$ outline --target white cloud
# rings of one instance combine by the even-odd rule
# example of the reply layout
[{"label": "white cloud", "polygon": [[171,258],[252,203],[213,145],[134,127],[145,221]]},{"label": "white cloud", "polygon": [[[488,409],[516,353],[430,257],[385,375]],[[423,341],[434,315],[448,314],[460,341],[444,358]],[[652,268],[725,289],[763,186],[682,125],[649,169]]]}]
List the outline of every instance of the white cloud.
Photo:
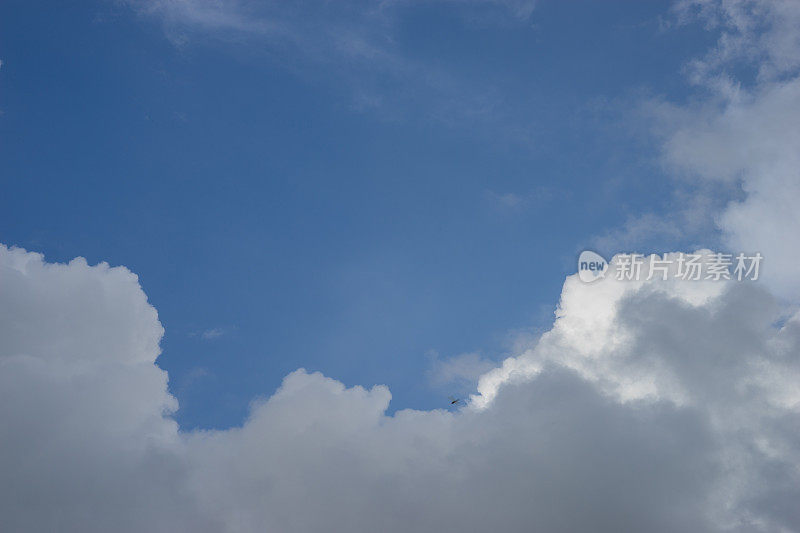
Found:
[{"label": "white cloud", "polygon": [[766,280],[775,293],[791,301],[800,298],[800,276],[795,275],[800,253],[794,243],[800,228],[800,215],[796,208],[800,195],[800,70],[800,3],[790,0],[684,0],[674,6],[682,24],[701,22],[720,37],[708,53],[688,62],[685,72],[698,91],[687,103],[677,104],[653,98],[641,108],[648,123],[654,125],[665,169],[675,177],[674,197],[665,213],[640,213],[629,218],[622,227],[595,238],[594,245],[607,252],[652,247],[653,243],[711,245],[737,252],[761,252],[765,257]]},{"label": "white cloud", "polygon": [[[507,137],[518,144],[530,145],[529,134],[522,135],[507,124],[510,116],[519,116],[519,110],[499,109],[504,106],[502,97],[497,91],[497,80],[469,80],[438,62],[408,53],[398,30],[403,16],[411,9],[427,4],[446,4],[454,14],[504,24],[525,25],[536,3],[532,0],[393,0],[380,1],[362,0],[288,2],[240,0],[122,0],[124,4],[145,19],[162,25],[166,36],[179,48],[198,42],[226,43],[232,51],[241,46],[250,59],[255,53],[294,72],[302,72],[305,78],[324,78],[338,86],[343,86],[351,99],[349,107],[355,111],[368,111],[393,121],[407,117],[406,109],[420,107],[425,110],[416,114],[451,127],[465,128],[465,124],[480,124],[482,128],[472,127],[476,132],[491,129],[486,138]],[[529,125],[526,118],[518,127],[527,132]]]},{"label": "white cloud", "polygon": [[202,332],[200,336],[202,339],[207,340],[215,339],[220,337],[226,332],[221,328],[212,328]]},{"label": "white cloud", "polygon": [[176,406],[166,387],[166,374],[154,364],[162,329],[135,276],[125,269],[87,265],[81,258],[66,264],[47,264],[39,254],[1,247],[0,252],[0,408],[0,514],[9,530],[114,531],[521,531],[535,527],[550,531],[745,531],[799,530],[800,522],[794,510],[800,484],[798,456],[798,359],[800,320],[796,317],[774,327],[780,310],[773,297],[756,284],[605,283],[583,285],[572,276],[566,281],[556,324],[532,350],[507,361],[502,381],[493,372],[482,377],[483,409],[385,412],[392,396],[385,386],[347,388],[333,379],[299,370],[289,375],[275,395],[256,403],[242,427],[218,431],[180,432],[169,414]]},{"label": "white cloud", "polygon": [[498,192],[490,190],[485,191],[485,195],[491,204],[503,210],[514,211],[533,208],[539,208],[557,199],[566,195],[564,192],[559,192],[547,187],[539,186],[528,192],[523,193],[509,192]]},{"label": "white cloud", "polygon": [[524,202],[525,198],[519,194],[511,192],[503,193],[499,193],[492,191],[487,191],[487,195],[490,200],[503,207],[508,208],[516,208],[521,206]]},{"label": "white cloud", "polygon": [[[698,17],[720,33],[718,44],[705,56],[689,63],[691,79],[708,92],[709,97],[686,107],[664,103],[652,104],[651,109],[659,122],[664,141],[663,157],[668,167],[683,177],[704,184],[722,183],[740,189],[740,194],[715,213],[715,221],[727,248],[738,251],[759,251],[764,254],[769,284],[779,293],[792,299],[800,298],[800,278],[795,273],[800,254],[795,244],[800,227],[800,215],[796,207],[800,194],[800,87],[800,4],[793,1],[701,0],[681,2],[676,6],[686,22]],[[749,78],[740,74],[749,66],[755,67],[756,75]]]},{"label": "white cloud", "polygon": [[535,6],[534,0],[429,0],[425,3],[414,0],[392,0],[377,2],[366,0],[350,0],[338,2],[315,0],[291,4],[273,1],[261,2],[249,0],[124,0],[126,4],[140,14],[162,21],[166,33],[177,45],[184,45],[190,39],[212,38],[230,42],[252,42],[257,38],[282,54],[291,49],[314,61],[334,61],[343,66],[348,62],[364,62],[379,70],[418,69],[396,51],[394,34],[398,12],[413,5],[443,3],[466,10],[483,8],[504,14],[516,21],[522,22],[529,18]]},{"label": "white cloud", "polygon": [[218,338],[229,333],[231,329],[236,329],[234,328],[213,327],[211,328],[199,331],[192,331],[188,333],[188,337],[198,337],[203,340],[213,340]]},{"label": "white cloud", "polygon": [[800,63],[800,8],[795,0],[678,0],[674,7],[682,23],[690,23],[699,19],[710,29],[719,31],[721,35],[716,45],[704,57],[693,60],[688,68],[694,82],[735,90],[735,77],[725,71],[738,62],[754,64],[757,68],[758,79],[762,81],[773,81],[788,73],[797,73]]},{"label": "white cloud", "polygon": [[[163,332],[155,310],[148,303],[135,275],[123,268],[111,268],[105,264],[90,267],[81,257],[67,264],[48,264],[40,255],[0,246],[0,428],[0,516],[7,531],[177,531],[193,523],[192,502],[180,496],[184,472],[181,440],[176,423],[167,415],[177,407],[175,399],[167,392],[167,374],[154,364]],[[164,512],[176,498],[179,503],[171,513]]]},{"label": "white cloud", "polygon": [[436,386],[453,385],[469,385],[471,389],[476,384],[479,377],[494,368],[495,364],[476,353],[468,353],[442,359],[434,352],[431,367],[428,372],[428,378],[432,385]]},{"label": "white cloud", "polygon": [[[554,326],[533,345],[480,377],[472,405],[457,412],[402,410],[387,417],[390,393],[385,386],[347,388],[339,382],[301,369],[289,375],[275,395],[256,403],[242,427],[210,432],[180,432],[171,415],[177,404],[167,389],[167,374],[155,365],[163,329],[131,271],[77,259],[67,264],[49,264],[39,255],[0,246],[0,512],[4,528],[14,531],[529,531],[800,531],[800,387],[800,315],[789,313],[768,289],[795,302],[800,295],[794,264],[799,257],[792,245],[800,226],[795,207],[800,197],[796,148],[800,139],[796,3],[699,2],[704,19],[724,31],[718,49],[693,64],[694,81],[713,91],[712,98],[688,108],[662,104],[665,162],[696,180],[740,183],[744,198],[725,207],[717,221],[731,247],[764,253],[764,284],[606,281],[584,286],[572,275],[565,282]],[[725,70],[731,61],[758,61],[758,76],[740,87]]]},{"label": "white cloud", "polygon": [[665,146],[665,158],[671,166],[704,180],[732,180],[740,185],[745,198],[728,204],[717,217],[717,223],[730,249],[762,252],[772,275],[769,279],[775,288],[794,298],[800,297],[800,280],[795,272],[800,253],[794,244],[800,227],[800,214],[796,208],[800,196],[800,155],[797,149],[800,142],[800,78],[780,83],[770,83],[759,87],[746,97],[725,105],[722,110],[706,109],[672,130]]}]

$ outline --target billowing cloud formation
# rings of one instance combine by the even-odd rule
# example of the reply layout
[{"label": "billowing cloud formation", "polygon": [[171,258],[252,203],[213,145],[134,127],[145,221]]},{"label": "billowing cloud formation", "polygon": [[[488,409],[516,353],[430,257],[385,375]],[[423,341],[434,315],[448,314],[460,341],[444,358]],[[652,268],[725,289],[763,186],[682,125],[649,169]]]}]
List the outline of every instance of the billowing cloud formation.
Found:
[{"label": "billowing cloud formation", "polygon": [[335,380],[301,370],[288,375],[275,395],[256,405],[242,427],[219,431],[182,433],[169,415],[176,403],[167,390],[166,374],[154,364],[162,329],[135,276],[125,269],[87,265],[81,258],[66,264],[47,264],[39,254],[0,247],[0,476],[0,514],[7,529],[17,531],[524,531],[761,531],[800,530],[796,504],[800,490],[798,358],[800,318],[780,319],[780,309],[769,292],[748,283],[620,282],[610,279],[588,286],[568,277],[555,325],[534,347],[483,377],[475,404],[458,412],[405,410],[386,416],[391,395],[385,386],[347,388]]},{"label": "billowing cloud formation", "polygon": [[123,268],[110,268],[106,265],[88,266],[82,258],[65,265],[47,264],[40,255],[0,246],[0,473],[0,513],[3,531],[173,531],[186,529],[195,514],[189,510],[189,500],[173,506],[183,489],[180,442],[176,423],[167,415],[178,406],[167,390],[167,374],[154,364],[163,332],[155,310],[149,305],[135,275]]},{"label": "billowing cloud formation", "polygon": [[[698,17],[721,34],[718,43],[707,55],[688,64],[690,79],[708,93],[709,97],[689,107],[662,104],[657,111],[661,118],[665,137],[664,158],[669,166],[695,180],[706,183],[730,183],[740,190],[741,198],[730,203],[715,218],[726,245],[735,250],[759,251],[772,259],[767,282],[779,292],[795,300],[800,298],[800,279],[795,272],[800,255],[794,245],[800,226],[800,211],[796,208],[800,193],[800,38],[800,3],[793,0],[758,1],[750,0],[686,0],[677,4],[679,12],[691,21]],[[755,71],[751,77],[740,74]]]},{"label": "billowing cloud formation", "polygon": [[[482,376],[470,406],[458,412],[405,410],[386,416],[391,393],[383,386],[349,388],[330,378],[298,369],[269,399],[255,405],[242,427],[212,432],[180,432],[170,414],[176,407],[164,372],[155,365],[163,328],[133,274],[126,269],[87,265],[81,258],[66,264],[48,264],[40,254],[0,247],[0,522],[8,531],[282,531],[800,531],[800,315],[790,313],[767,289],[796,301],[800,295],[793,244],[800,224],[794,207],[800,199],[797,153],[799,132],[797,3],[737,1],[685,2],[685,12],[723,30],[719,48],[692,65],[693,80],[713,92],[712,99],[690,109],[666,105],[665,160],[699,180],[740,182],[744,198],[726,207],[717,222],[734,249],[764,253],[765,283],[616,282],[613,278],[585,286],[572,275],[565,282],[554,327],[529,348]],[[736,85],[725,69],[746,62],[760,66],[751,84]]]}]

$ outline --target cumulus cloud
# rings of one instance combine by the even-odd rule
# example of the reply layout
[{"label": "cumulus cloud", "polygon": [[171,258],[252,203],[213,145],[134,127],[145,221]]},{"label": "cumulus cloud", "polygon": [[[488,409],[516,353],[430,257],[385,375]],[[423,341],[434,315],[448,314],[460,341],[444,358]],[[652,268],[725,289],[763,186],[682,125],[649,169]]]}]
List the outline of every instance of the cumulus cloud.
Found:
[{"label": "cumulus cloud", "polygon": [[[724,207],[716,221],[731,247],[765,254],[763,283],[658,281],[581,283],[574,275],[566,279],[552,329],[481,377],[469,406],[455,412],[402,410],[387,416],[391,393],[385,386],[353,387],[301,369],[289,375],[275,394],[255,402],[243,425],[225,430],[181,432],[171,415],[178,405],[168,389],[167,374],[156,365],[163,330],[135,275],[123,267],[91,266],[79,258],[67,264],[47,263],[41,255],[0,245],[0,521],[10,531],[529,531],[800,531],[800,316],[784,304],[800,297],[792,245],[800,223],[794,207],[800,198],[797,170],[798,117],[797,3],[739,1],[682,3],[683,17],[700,18],[721,33],[719,47],[691,65],[695,81],[710,91],[709,99],[688,107],[660,103],[665,162],[692,179],[741,186],[742,198]],[[740,61],[759,64],[755,78],[738,86],[727,70]]]},{"label": "cumulus cloud", "polygon": [[164,372],[155,365],[162,328],[134,275],[122,267],[90,266],[81,258],[66,264],[49,264],[38,254],[0,247],[0,403],[2,492],[0,514],[9,530],[113,531],[528,531],[533,527],[548,531],[775,531],[800,529],[794,504],[800,489],[797,379],[800,318],[782,317],[780,304],[757,283],[603,282],[587,285],[568,277],[554,327],[533,346],[482,377],[473,404],[457,412],[402,410],[387,416],[391,394],[385,386],[347,388],[338,381],[301,369],[289,375],[273,395],[255,403],[243,426],[219,431],[180,432],[170,414],[176,407]]},{"label": "cumulus cloud", "polygon": [[[111,268],[105,264],[90,266],[80,257],[67,264],[49,264],[38,254],[0,247],[0,426],[0,513],[3,529],[10,531],[177,531],[194,523],[191,501],[180,496],[184,470],[178,426],[168,414],[178,407],[174,398],[167,392],[167,374],[154,364],[163,332],[154,308],[149,305],[135,275],[123,268]],[[166,512],[176,498],[181,504]]]},{"label": "cumulus cloud", "polygon": [[[675,6],[684,22],[700,20],[719,34],[718,43],[704,56],[690,62],[687,69],[691,80],[707,93],[707,97],[688,105],[677,105],[666,102],[653,103],[651,107],[663,137],[663,160],[676,174],[701,185],[720,184],[737,190],[726,206],[714,211],[714,220],[725,246],[732,250],[759,251],[770,258],[769,282],[773,289],[791,299],[800,298],[800,281],[795,267],[800,255],[793,244],[800,229],[800,216],[796,207],[800,192],[800,84],[800,4],[794,1],[714,0],[687,0]],[[753,70],[753,75],[742,75]]]}]

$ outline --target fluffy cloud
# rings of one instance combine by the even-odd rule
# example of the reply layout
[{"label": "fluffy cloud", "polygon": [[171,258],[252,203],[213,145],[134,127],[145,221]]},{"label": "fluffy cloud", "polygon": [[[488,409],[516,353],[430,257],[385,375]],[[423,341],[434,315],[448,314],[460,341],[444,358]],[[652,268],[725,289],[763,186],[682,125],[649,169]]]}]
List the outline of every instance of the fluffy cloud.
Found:
[{"label": "fluffy cloud", "polygon": [[[764,283],[617,282],[611,278],[588,286],[572,275],[565,282],[554,326],[532,345],[481,376],[470,406],[457,412],[403,410],[387,416],[391,394],[385,386],[347,388],[338,381],[298,369],[271,397],[256,404],[241,427],[209,432],[181,432],[170,415],[178,405],[167,389],[167,374],[155,364],[163,330],[134,273],[77,259],[67,264],[48,264],[40,254],[0,247],[0,525],[8,531],[531,531],[800,531],[800,316],[787,310],[784,299],[800,297],[791,244],[800,224],[794,207],[800,198],[796,149],[799,139],[797,3],[741,1],[683,3],[683,17],[700,17],[722,32],[719,47],[690,66],[694,81],[712,92],[711,98],[689,109],[664,104],[664,157],[670,166],[702,181],[740,184],[743,198],[725,207],[717,221],[732,248],[764,253]],[[726,71],[739,62],[757,63],[759,70],[749,84],[737,85]]]},{"label": "fluffy cloud", "polygon": [[[608,278],[596,285],[586,286],[573,275],[565,282],[555,324],[533,347],[482,377],[473,403],[480,407],[496,398],[509,383],[535,383],[543,372],[554,366],[568,368],[621,405],[653,405],[665,402],[676,407],[679,412],[698,412],[717,446],[714,452],[720,468],[713,487],[705,494],[716,529],[752,531],[799,531],[800,523],[791,501],[797,497],[800,468],[800,433],[797,426],[800,403],[800,315],[785,317],[786,310],[759,284],[669,281],[629,282]],[[774,512],[763,512],[771,506]]]},{"label": "fluffy cloud", "polygon": [[154,364],[163,331],[154,308],[148,304],[135,275],[123,268],[110,268],[105,264],[90,266],[80,257],[67,264],[47,264],[40,255],[0,246],[0,473],[0,522],[6,531],[176,531],[192,523],[189,499],[169,513],[159,512],[180,496],[183,472],[178,425],[167,415],[178,406],[167,390],[167,374]]},{"label": "fluffy cloud", "polygon": [[769,258],[769,282],[776,288],[794,298],[800,297],[800,280],[795,273],[800,255],[793,244],[800,229],[800,214],[796,207],[800,192],[800,120],[800,77],[785,82],[765,84],[734,101],[727,102],[722,109],[704,109],[673,130],[665,146],[665,156],[670,164],[700,179],[733,181],[741,187],[743,198],[727,205],[716,219],[727,243],[734,250],[759,251]]},{"label": "fluffy cloud", "polygon": [[776,291],[794,300],[800,299],[800,279],[795,273],[800,254],[793,245],[800,230],[800,215],[796,207],[800,194],[800,71],[800,4],[794,1],[714,0],[692,0],[678,3],[677,9],[685,21],[700,19],[720,35],[717,45],[703,57],[688,64],[689,77],[709,96],[687,107],[661,103],[654,107],[664,140],[664,159],[668,166],[684,177],[702,184],[727,184],[738,190],[733,200],[715,216],[716,225],[721,230],[724,244],[732,250],[759,251],[769,258],[767,281]]},{"label": "fluffy cloud", "polygon": [[618,282],[610,279],[588,286],[568,277],[554,327],[529,349],[483,377],[474,404],[457,412],[402,410],[389,417],[385,412],[392,396],[385,386],[347,388],[335,380],[301,369],[289,375],[271,397],[254,405],[242,427],[206,432],[181,433],[169,414],[175,407],[164,372],[155,365],[162,328],[132,272],[76,259],[68,264],[47,264],[39,254],[0,247],[0,404],[2,492],[0,514],[8,530],[115,531],[528,531],[533,527],[549,531],[767,531],[800,530],[794,503],[800,486],[797,381],[800,319],[781,320],[779,305],[769,293],[752,283]]}]

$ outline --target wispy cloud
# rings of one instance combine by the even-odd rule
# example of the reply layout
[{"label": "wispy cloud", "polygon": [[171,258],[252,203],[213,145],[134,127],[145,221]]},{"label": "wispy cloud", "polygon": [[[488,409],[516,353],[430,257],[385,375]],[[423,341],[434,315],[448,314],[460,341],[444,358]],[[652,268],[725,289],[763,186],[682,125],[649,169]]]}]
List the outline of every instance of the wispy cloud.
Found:
[{"label": "wispy cloud", "polygon": [[477,382],[479,377],[495,367],[496,363],[482,357],[476,353],[467,353],[448,358],[440,358],[437,353],[431,352],[432,363],[427,375],[429,382],[434,386],[453,385],[457,387],[474,386]]},{"label": "wispy cloud", "polygon": [[205,340],[215,339],[222,336],[224,334],[224,330],[220,328],[212,328],[201,333],[201,338]]},{"label": "wispy cloud", "polygon": [[[759,251],[770,258],[771,276],[767,282],[786,296],[800,297],[800,282],[795,272],[799,256],[796,247],[786,244],[795,241],[800,227],[797,204],[800,193],[800,156],[797,147],[800,140],[800,3],[795,1],[715,0],[683,0],[675,6],[681,24],[701,23],[716,32],[718,40],[704,55],[686,63],[687,80],[698,87],[701,97],[684,104],[654,99],[647,104],[657,138],[662,145],[662,164],[676,179],[679,191],[684,183],[692,183],[701,193],[704,188],[728,189],[724,194],[716,194],[716,204],[707,207],[686,201],[662,219],[660,227],[668,232],[671,222],[686,220],[690,229],[692,220],[713,227],[725,248],[736,250]],[[633,222],[630,234],[641,233],[638,223]]]},{"label": "wispy cloud", "polygon": [[[463,80],[460,75],[440,63],[407,53],[397,30],[404,15],[423,4],[444,3],[461,14],[478,13],[477,18],[499,20],[512,24],[525,24],[533,11],[536,2],[529,0],[386,0],[379,2],[361,0],[288,2],[233,0],[127,0],[126,4],[145,19],[161,24],[167,37],[178,47],[186,47],[198,42],[215,42],[233,48],[242,47],[249,56],[260,53],[293,71],[302,71],[304,76],[324,77],[332,83],[344,85],[352,101],[349,107],[356,112],[369,112],[392,119],[406,116],[405,109],[414,108],[418,116],[452,127],[481,124],[484,128],[472,128],[478,131],[490,130],[523,143],[530,142],[525,121],[513,127],[509,123],[510,118],[519,115],[504,108],[503,99],[488,80]],[[503,127],[491,128],[492,122],[503,123]]]},{"label": "wispy cloud", "polygon": [[[340,63],[343,59],[368,63],[375,69],[391,69],[406,61],[396,47],[395,29],[401,12],[421,3],[413,0],[387,0],[379,2],[363,0],[284,2],[269,1],[259,2],[244,0],[128,0],[126,4],[143,16],[161,21],[167,36],[180,46],[192,40],[210,39],[251,44],[260,43],[285,52],[293,49],[302,53],[307,59]],[[460,9],[490,9],[512,20],[524,21],[531,15],[535,2],[528,0],[428,0],[429,4],[444,3]]]},{"label": "wispy cloud", "polygon": [[188,334],[189,337],[195,337],[199,338],[203,340],[213,340],[221,337],[229,332],[230,328],[215,327],[199,331],[193,331]]},{"label": "wispy cloud", "polygon": [[518,210],[535,207],[540,207],[554,200],[558,197],[567,193],[558,191],[551,188],[542,186],[525,192],[501,192],[490,190],[485,192],[486,197],[491,204],[503,210]]}]

